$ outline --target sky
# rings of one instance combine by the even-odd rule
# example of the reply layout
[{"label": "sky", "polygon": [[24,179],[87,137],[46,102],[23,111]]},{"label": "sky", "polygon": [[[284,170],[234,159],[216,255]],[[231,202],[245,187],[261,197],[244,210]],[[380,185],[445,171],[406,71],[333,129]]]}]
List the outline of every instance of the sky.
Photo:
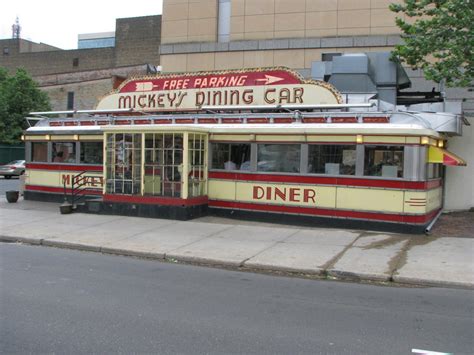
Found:
[{"label": "sky", "polygon": [[1,0],[0,15],[0,39],[7,39],[12,37],[12,27],[18,15],[21,31],[20,37],[29,40],[39,43],[44,43],[64,49],[77,49],[78,34],[115,31],[115,19],[120,18],[154,15],[162,14],[162,0],[78,0]]}]

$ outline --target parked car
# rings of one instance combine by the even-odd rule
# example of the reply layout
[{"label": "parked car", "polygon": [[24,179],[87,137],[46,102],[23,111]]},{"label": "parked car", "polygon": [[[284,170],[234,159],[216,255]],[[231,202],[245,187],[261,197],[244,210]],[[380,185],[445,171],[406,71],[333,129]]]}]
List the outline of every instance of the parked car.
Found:
[{"label": "parked car", "polygon": [[0,166],[0,176],[2,175],[6,178],[4,179],[9,179],[13,176],[19,176],[25,173],[25,160],[15,160],[4,165]]}]

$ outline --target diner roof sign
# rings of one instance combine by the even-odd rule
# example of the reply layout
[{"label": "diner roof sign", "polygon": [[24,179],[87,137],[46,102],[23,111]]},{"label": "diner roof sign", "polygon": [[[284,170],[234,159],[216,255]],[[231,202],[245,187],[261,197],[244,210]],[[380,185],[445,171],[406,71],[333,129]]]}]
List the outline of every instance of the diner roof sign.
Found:
[{"label": "diner roof sign", "polygon": [[286,68],[265,68],[261,69],[235,70],[213,72],[203,72],[150,76],[126,80],[118,89],[103,97],[95,108],[99,110],[116,109],[132,109],[145,112],[198,111],[203,106],[249,106],[247,107],[266,105],[301,105],[342,104],[342,96],[333,86],[325,82],[316,80],[305,80],[297,73]]}]

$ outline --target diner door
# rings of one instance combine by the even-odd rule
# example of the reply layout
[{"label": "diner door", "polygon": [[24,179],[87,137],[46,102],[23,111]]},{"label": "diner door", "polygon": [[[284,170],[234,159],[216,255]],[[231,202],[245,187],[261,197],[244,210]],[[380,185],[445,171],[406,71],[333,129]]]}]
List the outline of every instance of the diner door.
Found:
[{"label": "diner door", "polygon": [[186,171],[183,175],[184,180],[183,183],[184,189],[182,198],[193,198],[207,195],[208,157],[208,135],[201,133],[194,133],[190,132],[185,134],[185,140],[187,143],[184,166]]}]

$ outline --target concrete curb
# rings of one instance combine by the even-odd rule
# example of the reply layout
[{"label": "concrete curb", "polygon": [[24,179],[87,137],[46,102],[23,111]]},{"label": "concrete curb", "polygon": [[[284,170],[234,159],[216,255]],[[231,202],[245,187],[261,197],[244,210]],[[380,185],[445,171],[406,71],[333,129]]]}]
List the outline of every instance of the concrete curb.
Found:
[{"label": "concrete curb", "polygon": [[359,273],[355,273],[333,269],[328,269],[327,272],[328,275],[339,279],[344,279],[354,281],[362,280],[366,281],[387,282],[391,281],[391,276],[387,274],[381,274]]},{"label": "concrete curb", "polygon": [[474,290],[474,284],[466,282],[458,282],[439,280],[428,279],[424,279],[413,277],[405,277],[393,276],[392,279],[394,283],[404,284],[411,285],[420,285],[434,287],[443,287],[456,288],[469,289]]},{"label": "concrete curb", "polygon": [[161,261],[196,264],[205,266],[231,268],[235,270],[260,271],[264,272],[285,273],[293,276],[304,275],[319,277],[329,276],[324,279],[335,279],[341,281],[365,281],[403,286],[404,285],[409,285],[425,287],[438,287],[451,288],[474,289],[474,284],[470,283],[456,282],[449,281],[404,277],[386,275],[353,273],[331,269],[327,270],[319,269],[314,270],[298,269],[287,267],[254,264],[244,261],[228,261],[209,258],[197,257],[149,252],[97,246],[80,243],[75,243],[50,239],[39,239],[24,237],[19,237],[0,235],[0,242],[12,243],[12,242],[28,244],[38,246],[38,245],[84,251],[98,252],[106,254],[146,258]]}]

